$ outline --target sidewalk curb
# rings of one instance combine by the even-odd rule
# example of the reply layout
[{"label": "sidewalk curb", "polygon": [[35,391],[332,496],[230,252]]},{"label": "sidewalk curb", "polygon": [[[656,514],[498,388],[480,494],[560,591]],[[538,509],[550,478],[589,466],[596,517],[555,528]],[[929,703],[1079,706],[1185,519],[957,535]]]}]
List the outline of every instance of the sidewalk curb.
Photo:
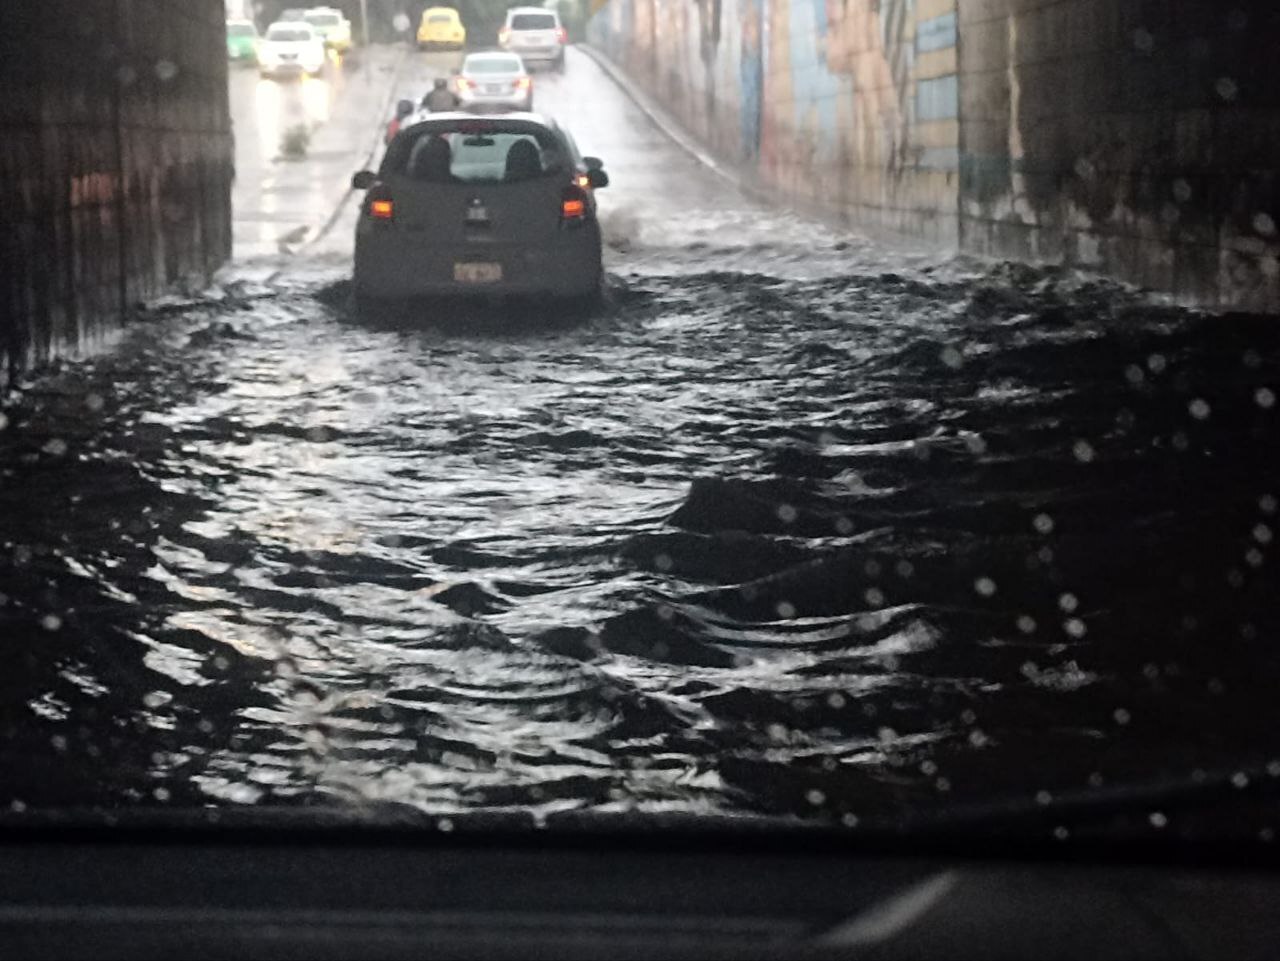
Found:
[{"label": "sidewalk curb", "polygon": [[[375,119],[368,150],[360,167],[369,168],[381,142],[385,128],[385,119],[389,114],[391,104],[397,92],[401,75],[408,60],[408,50],[401,47],[394,63],[392,76],[382,108]],[[355,191],[349,184],[322,224],[304,243],[289,254],[290,261],[309,251],[329,234],[340,218]],[[266,280],[268,284],[276,282],[290,269],[291,263],[282,266],[270,274]],[[367,65],[361,69],[369,69]]]},{"label": "sidewalk curb", "polygon": [[750,182],[747,178],[716,160],[679,122],[660,106],[619,66],[606,55],[588,43],[578,43],[574,48],[587,56],[609,77],[664,135],[701,164],[745,194],[759,201],[773,202],[767,192]]}]

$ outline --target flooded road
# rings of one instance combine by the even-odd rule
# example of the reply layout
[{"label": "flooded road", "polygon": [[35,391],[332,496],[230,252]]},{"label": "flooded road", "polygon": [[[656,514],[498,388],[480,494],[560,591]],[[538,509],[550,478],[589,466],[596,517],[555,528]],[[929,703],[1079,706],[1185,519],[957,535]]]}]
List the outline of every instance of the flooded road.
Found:
[{"label": "flooded road", "polygon": [[[600,202],[609,240],[610,302],[593,317],[562,317],[530,306],[477,312],[418,306],[371,328],[349,310],[350,205],[292,261],[243,259],[219,291],[154,310],[115,353],[34,379],[6,407],[0,439],[5,530],[0,573],[5,669],[0,676],[0,802],[16,809],[199,805],[330,806],[446,817],[514,810],[545,824],[574,812],[778,816],[854,826],[1001,797],[1049,807],[1054,797],[1121,784],[1280,776],[1270,707],[1279,673],[1275,576],[1280,329],[1272,318],[1203,316],[1075,273],[892,250],[755,204],[665,139],[584,54],[573,56],[567,76],[539,78],[539,107],[561,117],[614,178]],[[424,91],[444,61],[419,57],[395,82]]]}]

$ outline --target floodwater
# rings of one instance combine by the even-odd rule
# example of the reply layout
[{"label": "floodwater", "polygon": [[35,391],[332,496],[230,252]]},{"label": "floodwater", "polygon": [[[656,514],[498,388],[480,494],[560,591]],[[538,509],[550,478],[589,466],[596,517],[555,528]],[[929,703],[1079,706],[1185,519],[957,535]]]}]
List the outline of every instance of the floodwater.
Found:
[{"label": "floodwater", "polygon": [[[1074,272],[898,252],[759,206],[699,172],[603,81],[581,104],[580,141],[600,141],[617,188],[601,201],[610,246],[607,306],[587,317],[538,306],[415,305],[371,325],[349,310],[349,222],[294,271],[237,280],[144,314],[114,352],[34,378],[6,403],[0,433],[0,804],[16,810],[315,806],[448,817],[512,811],[546,824],[569,814],[771,816],[855,827],[1002,798],[1039,805],[1117,786],[1280,776],[1272,707],[1278,671],[1274,541],[1280,485],[1276,402],[1280,332],[1273,318],[1204,316]],[[673,169],[686,186],[658,196],[650,186]],[[563,85],[595,67],[575,58]]]}]

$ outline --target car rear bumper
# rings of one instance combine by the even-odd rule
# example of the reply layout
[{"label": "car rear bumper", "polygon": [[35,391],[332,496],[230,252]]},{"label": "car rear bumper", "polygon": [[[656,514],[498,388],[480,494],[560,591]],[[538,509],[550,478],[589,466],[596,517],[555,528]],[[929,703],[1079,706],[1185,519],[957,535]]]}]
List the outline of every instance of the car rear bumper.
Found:
[{"label": "car rear bumper", "polygon": [[565,54],[561,46],[529,48],[529,47],[512,46],[507,48],[508,52],[518,54],[526,63],[530,62],[541,63],[556,62],[562,59]]},{"label": "car rear bumper", "polygon": [[458,100],[458,110],[469,110],[473,113],[482,113],[486,110],[529,110],[534,104],[534,95],[530,93],[518,93],[518,95],[504,96],[485,95],[485,93],[464,93]]},{"label": "car rear bumper", "polygon": [[[584,224],[580,229],[563,231],[554,245],[523,245],[486,243],[454,244],[415,242],[402,231],[387,229],[363,220],[357,229],[354,281],[358,295],[380,299],[405,299],[417,296],[464,296],[485,297],[507,295],[574,297],[588,296],[599,291],[602,268],[601,232],[597,223]],[[501,264],[502,280],[474,284],[455,280],[455,268],[455,264]]]}]

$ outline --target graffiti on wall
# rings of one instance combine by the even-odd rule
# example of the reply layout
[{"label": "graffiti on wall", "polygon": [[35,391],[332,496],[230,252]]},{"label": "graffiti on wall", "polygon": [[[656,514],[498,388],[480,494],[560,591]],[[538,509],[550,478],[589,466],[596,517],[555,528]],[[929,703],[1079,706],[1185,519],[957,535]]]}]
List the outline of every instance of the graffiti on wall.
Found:
[{"label": "graffiti on wall", "polygon": [[593,20],[591,39],[641,79],[688,127],[723,154],[753,169],[763,180],[794,196],[832,197],[858,208],[896,208],[912,204],[913,179],[924,171],[953,170],[957,165],[955,27],[956,0],[614,0]]}]

